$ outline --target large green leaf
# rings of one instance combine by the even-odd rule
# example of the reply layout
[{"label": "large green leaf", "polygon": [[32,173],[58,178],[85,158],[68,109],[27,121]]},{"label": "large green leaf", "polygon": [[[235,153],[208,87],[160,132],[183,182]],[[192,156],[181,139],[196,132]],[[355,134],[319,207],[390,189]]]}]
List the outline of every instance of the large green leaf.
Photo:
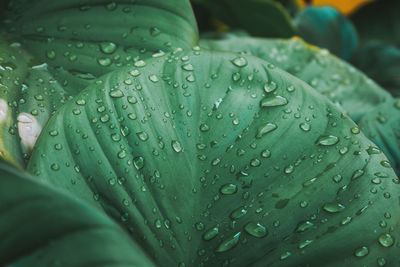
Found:
[{"label": "large green leaf", "polygon": [[49,0],[32,1],[22,0],[14,0],[10,5],[10,13],[5,25],[8,32],[23,44],[26,49],[42,62],[46,62],[56,69],[52,71],[68,90],[73,95],[85,87],[96,77],[125,65],[141,64],[141,60],[157,53],[172,51],[178,47],[183,48],[191,47],[197,43],[198,37],[197,28],[189,0],[123,0],[115,1],[89,0],[84,1],[78,0],[55,1]]},{"label": "large green leaf", "polygon": [[352,14],[351,19],[356,27],[357,30],[362,41],[367,41],[372,39],[381,40],[387,43],[392,44],[400,45],[400,1],[396,0],[386,0],[384,1],[380,0],[378,1],[374,1],[362,7],[354,13]]},{"label": "large green leaf", "polygon": [[391,100],[391,95],[362,73],[347,63],[330,54],[327,50],[308,45],[298,38],[293,38],[289,40],[249,38],[243,37],[239,38],[235,38],[231,36],[228,40],[202,40],[201,45],[216,50],[244,52],[259,57],[272,63],[308,83],[320,93],[326,96],[333,102],[344,109],[351,117],[353,120],[357,121],[365,114],[372,110],[379,104]]},{"label": "large green leaf", "polygon": [[370,41],[362,45],[352,59],[351,63],[361,70],[387,90],[395,97],[400,97],[400,49],[394,46],[383,44],[379,42]]},{"label": "large green leaf", "polygon": [[348,60],[357,48],[358,44],[358,39],[356,31],[351,22],[342,14],[337,10],[331,7],[309,7],[302,10],[295,19],[295,24],[297,27],[299,36],[309,43],[327,49],[332,53],[341,58]]},{"label": "large green leaf", "polygon": [[28,175],[20,173],[6,165],[0,162],[0,260],[2,265],[38,267],[51,266],[154,266],[142,251],[116,223],[102,213],[62,192],[40,184],[32,180]]},{"label": "large green leaf", "polygon": [[381,104],[373,111],[364,116],[360,121],[359,124],[364,133],[379,146],[388,157],[396,169],[399,176],[400,174],[400,99],[395,99],[389,103]]},{"label": "large green leaf", "polygon": [[42,128],[52,113],[65,102],[67,98],[62,87],[57,83],[47,70],[47,64],[38,64],[33,58],[20,48],[18,43],[10,43],[0,36],[0,157],[13,164],[21,168],[25,165],[24,160],[28,158],[31,151],[39,135]]},{"label": "large green leaf", "polygon": [[304,82],[258,58],[238,54],[209,52],[195,47],[192,52],[176,53],[147,61],[144,68],[128,67],[102,77],[61,108],[52,118],[40,137],[28,168],[38,179],[67,190],[120,221],[132,234],[159,266],[306,266],[374,266],[378,262],[394,266],[399,265],[399,205],[400,183],[383,154],[359,130],[355,123]]},{"label": "large green leaf", "polygon": [[273,0],[195,0],[194,2],[201,6],[205,7],[216,18],[231,27],[237,29],[242,29],[250,33],[251,35],[265,37],[277,37],[286,38],[294,36],[296,31],[292,22],[290,16],[281,3]]}]

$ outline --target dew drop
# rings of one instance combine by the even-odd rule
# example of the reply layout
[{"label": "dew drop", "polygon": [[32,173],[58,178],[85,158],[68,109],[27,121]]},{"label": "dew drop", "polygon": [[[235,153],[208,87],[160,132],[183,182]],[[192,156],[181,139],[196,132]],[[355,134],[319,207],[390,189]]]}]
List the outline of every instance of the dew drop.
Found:
[{"label": "dew drop", "polygon": [[354,255],[357,257],[362,257],[366,256],[369,252],[369,249],[365,246],[363,246],[355,250]]},{"label": "dew drop", "polygon": [[243,67],[247,66],[248,62],[247,61],[244,57],[238,57],[236,58],[231,61],[235,66],[239,67]]},{"label": "dew drop", "polygon": [[174,151],[178,153],[182,151],[183,147],[182,149],[182,146],[180,142],[176,140],[172,140],[171,143],[171,147],[172,147]]},{"label": "dew drop", "polygon": [[260,238],[265,237],[268,233],[265,227],[259,223],[250,222],[246,224],[244,228],[247,233],[255,237]]},{"label": "dew drop", "polygon": [[114,53],[117,47],[117,45],[115,43],[111,42],[104,42],[100,44],[100,49],[103,53],[107,54],[111,54]]},{"label": "dew drop", "polygon": [[239,232],[229,238],[223,241],[218,247],[216,251],[216,252],[220,252],[219,253],[228,251],[235,247],[238,243],[239,242],[239,238],[241,234],[241,232]]},{"label": "dew drop", "polygon": [[342,211],[346,208],[341,204],[339,203],[330,202],[332,203],[325,203],[323,207],[324,210],[329,213],[337,213]]},{"label": "dew drop", "polygon": [[289,101],[285,98],[281,96],[270,96],[272,97],[267,97],[261,100],[261,107],[273,107],[286,105],[288,102]]},{"label": "dew drop", "polygon": [[339,138],[335,136],[331,135],[327,135],[329,136],[323,136],[318,139],[317,144],[324,146],[329,146],[337,144],[339,142]]},{"label": "dew drop", "polygon": [[386,233],[387,234],[382,234],[378,237],[378,241],[380,245],[381,244],[384,247],[391,247],[394,243],[394,239],[391,235]]},{"label": "dew drop", "polygon": [[222,186],[221,185],[220,192],[225,195],[230,195],[235,194],[238,190],[237,186],[234,184],[226,184]]},{"label": "dew drop", "polygon": [[259,139],[266,134],[273,131],[277,129],[277,125],[273,123],[268,123],[258,129],[256,136],[257,139]]},{"label": "dew drop", "polygon": [[216,237],[217,236],[219,232],[219,228],[215,226],[215,227],[212,228],[206,231],[203,235],[203,239],[207,241],[212,239]]}]

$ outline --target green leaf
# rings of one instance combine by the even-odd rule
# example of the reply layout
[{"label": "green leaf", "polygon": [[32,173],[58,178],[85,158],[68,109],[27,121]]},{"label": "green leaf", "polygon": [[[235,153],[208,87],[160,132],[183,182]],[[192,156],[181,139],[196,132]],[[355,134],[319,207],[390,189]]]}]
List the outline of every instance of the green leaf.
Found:
[{"label": "green leaf", "polygon": [[295,28],[288,13],[280,3],[272,0],[219,0],[215,1],[209,0],[199,0],[198,3],[204,6],[219,20],[231,27],[234,28],[242,29],[255,36],[268,37],[276,37],[287,38],[295,35]]},{"label": "green leaf", "polygon": [[354,13],[352,14],[351,18],[359,34],[361,41],[367,41],[373,39],[380,40],[389,44],[393,44],[400,45],[400,19],[399,15],[400,11],[400,2],[396,0],[387,0],[385,1],[374,1],[362,7]]},{"label": "green leaf", "polygon": [[[67,190],[96,207],[102,208],[132,232],[132,236],[159,266],[222,266],[307,266],[372,266],[384,258],[388,265],[399,265],[397,242],[399,238],[399,206],[400,182],[390,167],[380,164],[387,159],[358,129],[355,123],[304,82],[260,59],[235,53],[220,53],[195,48],[191,51],[180,52],[147,61],[144,68],[128,67],[106,75],[84,90],[72,101],[64,105],[51,120],[40,137],[28,169],[41,180]],[[363,247],[368,248],[368,256],[360,257],[365,250],[358,251]],[[83,100],[87,101],[85,105],[78,105]]]},{"label": "green leaf", "polygon": [[26,174],[18,172],[4,163],[0,163],[0,262],[5,265],[18,266],[127,266],[154,266],[141,250],[118,225],[105,215],[76,199],[60,191],[38,183]]},{"label": "green leaf", "polygon": [[23,168],[25,161],[29,156],[42,128],[45,124],[50,116],[65,102],[67,98],[62,87],[58,84],[47,70],[47,64],[40,65],[26,52],[20,48],[20,44],[16,43],[10,43],[6,40],[0,37],[0,157],[18,167]]},{"label": "green leaf", "polygon": [[309,7],[302,10],[295,19],[295,24],[297,27],[299,34],[306,42],[327,49],[332,53],[341,58],[348,60],[356,49],[358,45],[358,40],[355,28],[349,20],[337,10],[331,7]]},{"label": "green leaf", "polygon": [[398,97],[400,96],[400,51],[397,47],[383,44],[379,42],[371,41],[362,45],[352,59],[351,63],[365,73],[384,88],[390,92],[393,96]]},{"label": "green leaf", "polygon": [[46,62],[56,69],[52,71],[68,90],[70,94],[75,94],[88,85],[92,80],[101,75],[125,65],[140,64],[140,60],[151,56],[156,53],[172,51],[178,47],[183,48],[191,47],[197,43],[198,37],[196,22],[188,0],[140,0],[134,1],[126,0],[116,1],[88,0],[84,1],[78,0],[56,1],[44,0],[36,1],[18,0],[12,2],[10,15],[5,26],[9,33],[21,42],[26,49],[42,62]]},{"label": "green leaf", "polygon": [[230,39],[217,41],[209,40],[202,40],[201,46],[210,48],[215,50],[244,52],[256,56],[265,60],[288,72],[306,82],[319,92],[327,97],[333,102],[344,109],[351,117],[354,121],[358,121],[362,116],[372,110],[379,104],[392,100],[391,95],[362,73],[349,64],[332,55],[326,50],[306,44],[301,39],[295,38],[288,40],[252,38],[236,38],[230,37]]},{"label": "green leaf", "polygon": [[364,133],[368,137],[377,145],[381,148],[397,171],[397,174],[400,175],[400,99],[395,99],[390,103],[380,104],[377,108],[366,115],[360,120],[359,124]]}]

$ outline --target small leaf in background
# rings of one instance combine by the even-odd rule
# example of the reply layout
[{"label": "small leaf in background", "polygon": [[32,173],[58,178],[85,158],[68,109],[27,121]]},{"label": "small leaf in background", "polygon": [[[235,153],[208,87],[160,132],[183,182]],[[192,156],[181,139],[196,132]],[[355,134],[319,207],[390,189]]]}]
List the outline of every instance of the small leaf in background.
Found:
[{"label": "small leaf in background", "polygon": [[32,267],[55,266],[106,266],[115,267],[119,266],[148,267],[154,266],[137,244],[132,241],[125,231],[103,213],[60,191],[32,180],[30,176],[14,169],[0,161],[0,264],[7,266]]},{"label": "small leaf in background", "polygon": [[350,17],[354,24],[359,34],[361,41],[375,40],[379,40],[388,44],[400,45],[400,1],[396,0],[379,0],[366,5],[361,8]]},{"label": "small leaf in background", "polygon": [[255,36],[268,37],[277,37],[286,38],[294,36],[296,31],[292,22],[289,14],[279,1],[269,0],[197,0],[196,3],[205,7],[217,19],[228,25],[230,28],[237,29],[242,29]]},{"label": "small leaf in background", "polygon": [[361,46],[353,56],[351,60],[352,64],[361,70],[387,90],[395,97],[400,97],[400,49],[394,46],[389,45],[376,41],[369,41]]},{"label": "small leaf in background", "polygon": [[[240,53],[210,51],[196,47],[191,51],[177,51],[172,54],[147,60],[144,67],[126,67],[103,76],[62,107],[50,120],[39,139],[28,168],[40,180],[65,189],[94,206],[101,208],[126,228],[158,266],[244,266],[362,266],[374,266],[379,259],[393,266],[399,265],[397,241],[400,237],[398,232],[400,183],[384,156],[360,131],[357,125],[331,102],[304,82],[261,59]],[[325,51],[313,62],[326,68],[326,64],[334,62]],[[353,70],[353,76],[359,84],[367,78]],[[294,53],[303,53],[304,45],[294,42]],[[270,48],[265,53],[279,54],[276,48]]]},{"label": "small leaf in background", "polygon": [[297,16],[294,21],[298,31],[299,36],[309,43],[327,49],[332,53],[345,60],[348,60],[356,49],[358,44],[358,37],[355,28],[349,20],[337,10],[331,7],[309,7],[302,10]]}]

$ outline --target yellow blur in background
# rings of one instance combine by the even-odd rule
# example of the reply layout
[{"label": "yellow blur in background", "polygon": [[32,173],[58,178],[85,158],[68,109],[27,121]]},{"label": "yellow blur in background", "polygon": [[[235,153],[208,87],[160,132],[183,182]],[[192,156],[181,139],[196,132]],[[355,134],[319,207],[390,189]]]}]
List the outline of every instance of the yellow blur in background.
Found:
[{"label": "yellow blur in background", "polygon": [[[311,2],[312,5],[317,6],[329,5],[334,7],[341,11],[343,13],[347,15],[353,12],[363,5],[370,2],[375,1],[373,0],[313,0],[307,2]],[[307,4],[304,3],[308,1],[303,0],[297,0],[298,4],[302,7],[303,7]]]}]

